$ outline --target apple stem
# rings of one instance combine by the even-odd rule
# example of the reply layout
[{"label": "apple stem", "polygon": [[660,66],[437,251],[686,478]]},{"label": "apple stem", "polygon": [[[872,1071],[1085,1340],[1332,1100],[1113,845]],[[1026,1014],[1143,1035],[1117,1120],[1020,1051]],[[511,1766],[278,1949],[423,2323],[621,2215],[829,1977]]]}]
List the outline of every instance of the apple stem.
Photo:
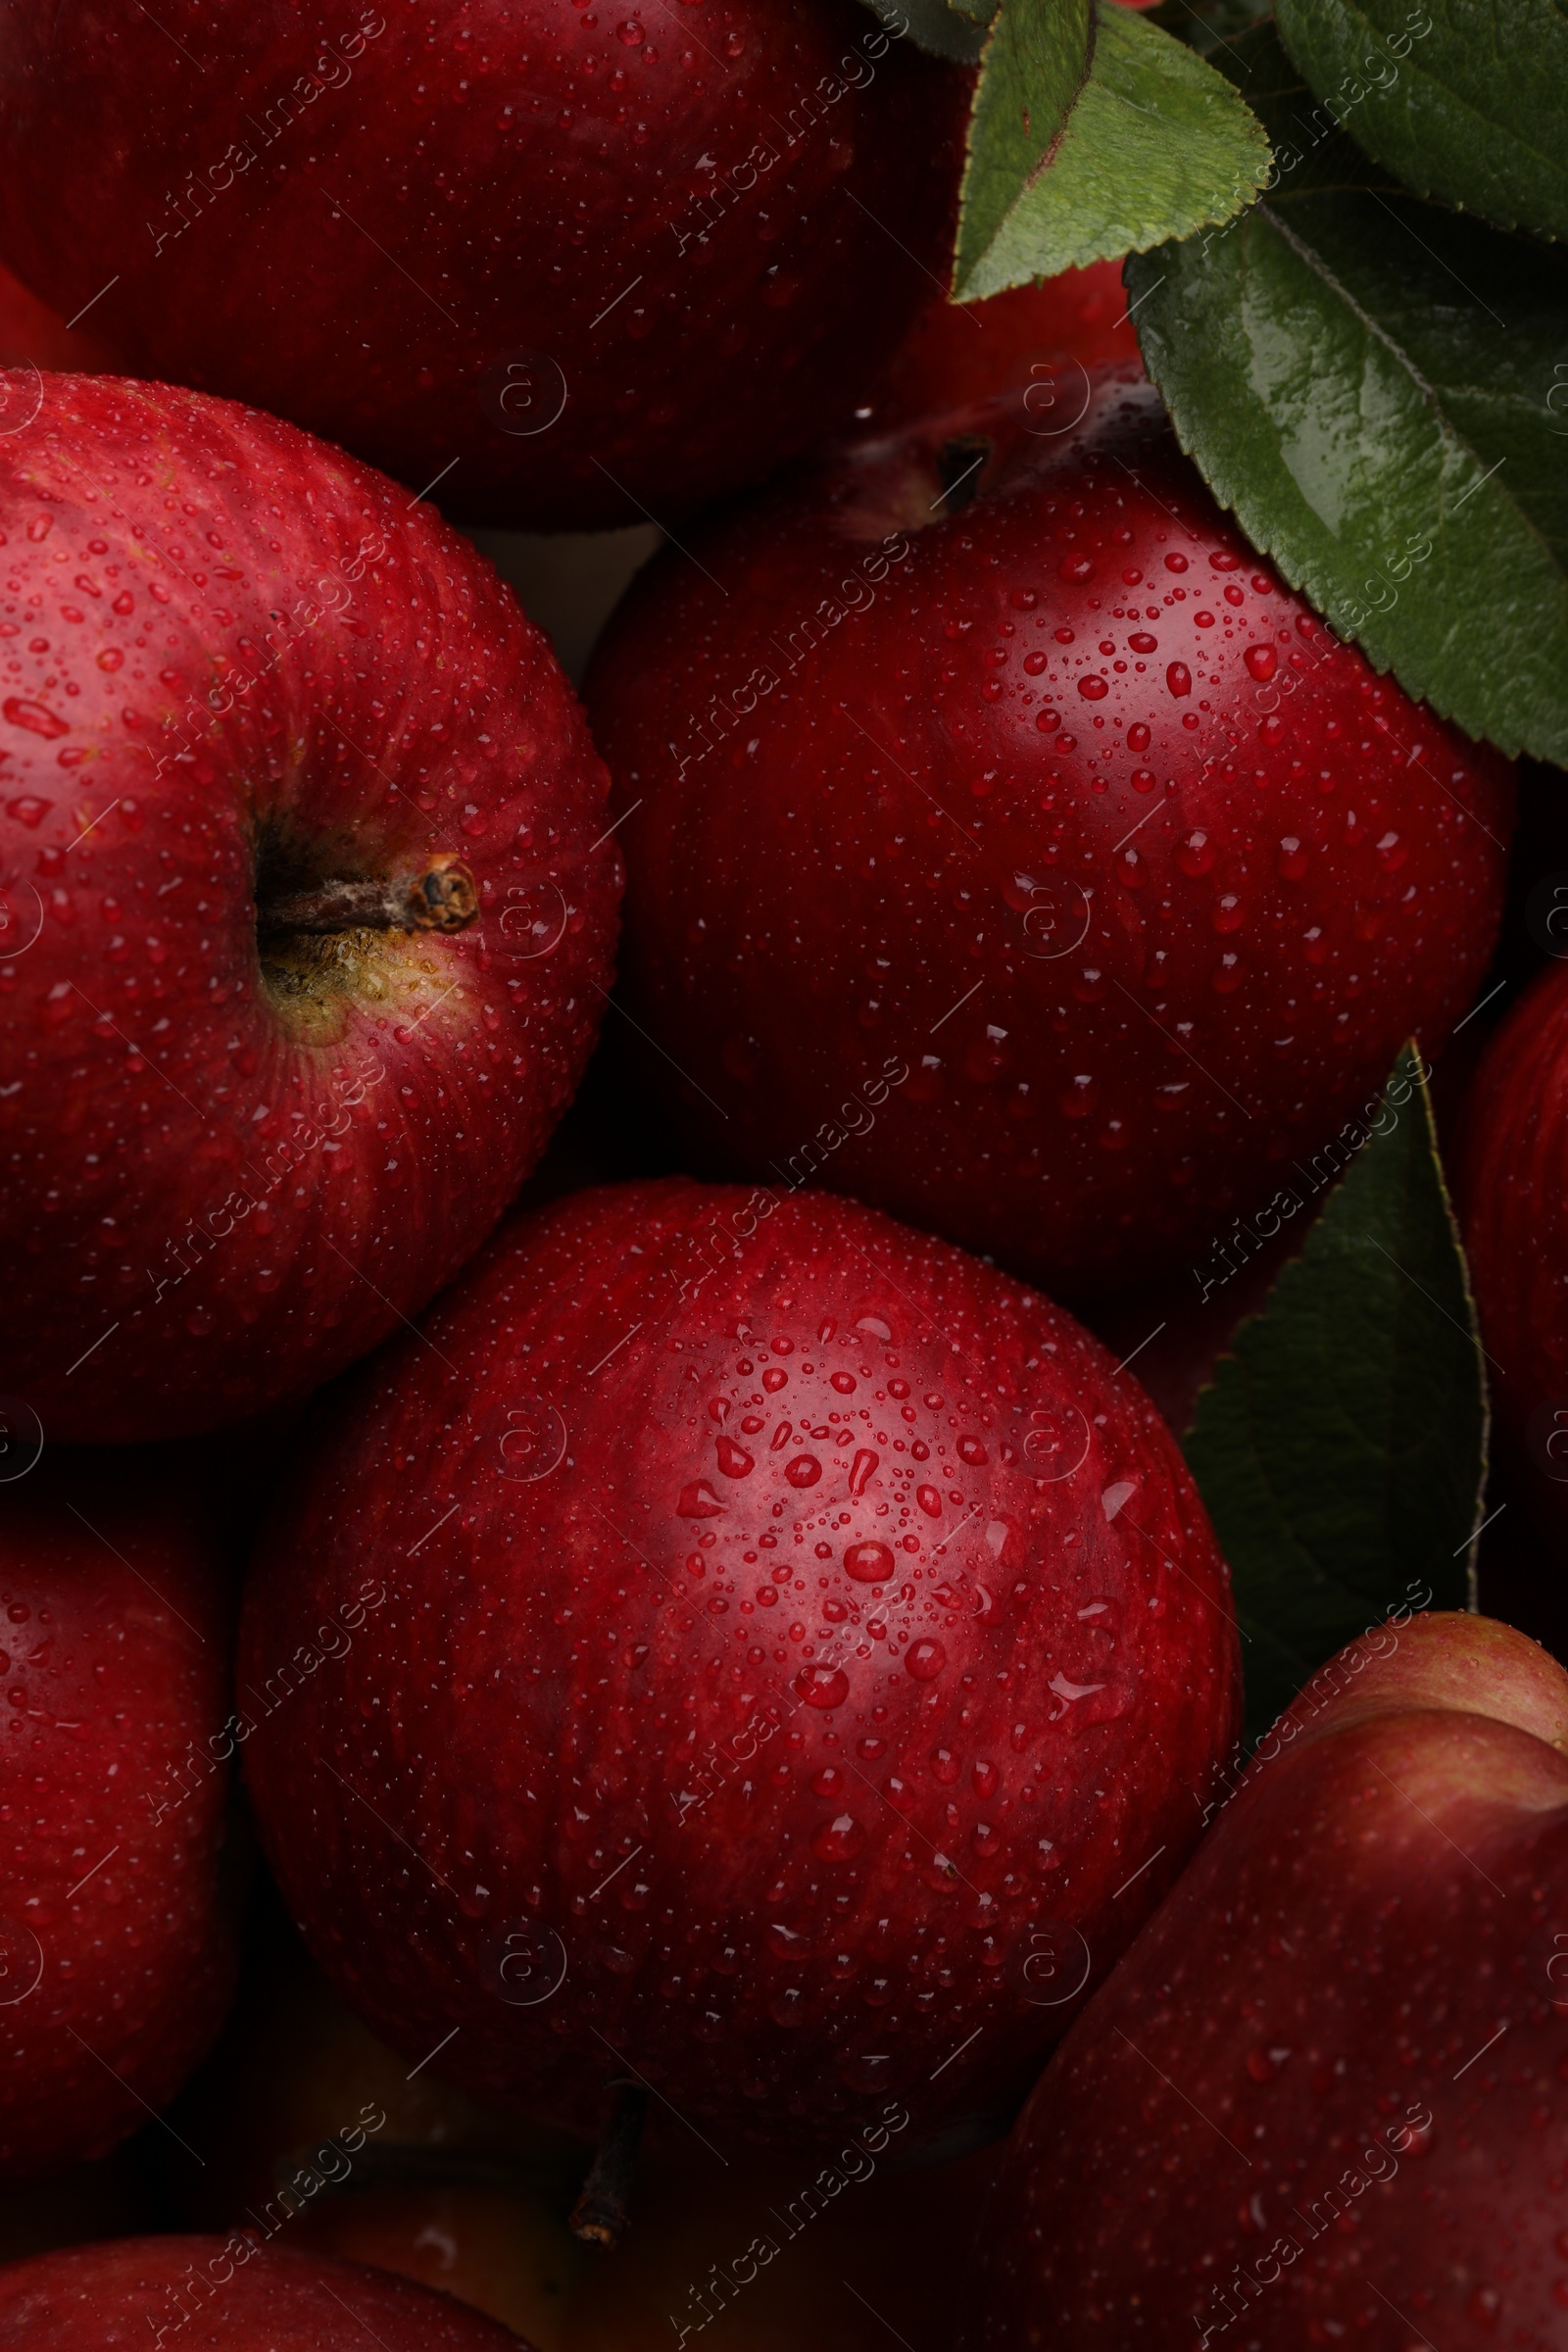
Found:
[{"label": "apple stem", "polygon": [[612,2116],[570,2218],[570,2230],[579,2239],[611,2247],[617,2245],[627,2227],[631,2190],[648,2101],[648,2091],[639,2083],[624,2082],[616,2085]]},{"label": "apple stem", "polygon": [[454,932],[467,926],[478,913],[478,892],[469,868],[458,858],[444,856],[432,859],[421,873],[390,880],[331,878],[312,888],[258,904],[258,932],[265,936],[287,932],[324,934],[353,929]]}]

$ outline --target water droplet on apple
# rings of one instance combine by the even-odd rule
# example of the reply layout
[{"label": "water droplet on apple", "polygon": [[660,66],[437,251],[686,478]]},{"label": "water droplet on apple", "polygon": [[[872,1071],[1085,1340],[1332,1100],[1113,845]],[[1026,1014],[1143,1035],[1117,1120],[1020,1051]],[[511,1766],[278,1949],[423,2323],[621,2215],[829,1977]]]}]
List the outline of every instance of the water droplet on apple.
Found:
[{"label": "water droplet on apple", "polygon": [[850,1689],[849,1679],[842,1669],[824,1665],[808,1668],[797,1680],[796,1690],[804,1704],[820,1709],[832,1709],[841,1705],[848,1696]]},{"label": "water droplet on apple", "polygon": [[809,1454],[801,1454],[794,1457],[786,1467],[785,1478],[793,1488],[802,1489],[814,1485],[821,1477],[821,1465],[817,1457]]},{"label": "water droplet on apple", "polygon": [[849,1490],[852,1497],[859,1499],[879,1463],[879,1454],[870,1448],[860,1448],[854,1456],[849,1483]]},{"label": "water droplet on apple", "polygon": [[844,1812],[817,1830],[812,1840],[812,1851],[817,1858],[826,1861],[845,1861],[854,1858],[859,1851],[863,1842],[863,1828],[854,1816]]},{"label": "water droplet on apple", "polygon": [[717,1465],[724,1476],[733,1479],[740,1479],[749,1475],[755,1467],[754,1457],[737,1443],[726,1435],[721,1435],[716,1439]]},{"label": "water droplet on apple", "polygon": [[720,1514],[725,1507],[716,1496],[706,1480],[696,1480],[681,1490],[677,1505],[677,1514],[689,1518],[703,1518]]},{"label": "water droplet on apple", "polygon": [[947,1662],[947,1653],[942,1643],[927,1638],[912,1642],[905,1657],[906,1670],[917,1681],[924,1682],[932,1680],[941,1673]]},{"label": "water droplet on apple", "polygon": [[846,2052],[838,2061],[838,2072],[842,2081],[853,2090],[864,2093],[876,2093],[894,2081],[894,2055],[885,2051]]},{"label": "water droplet on apple", "polygon": [[895,1572],[896,1564],[891,1547],[879,1542],[868,1541],[850,1545],[844,1553],[844,1567],[852,1580],[868,1584],[880,1584],[891,1580]]}]

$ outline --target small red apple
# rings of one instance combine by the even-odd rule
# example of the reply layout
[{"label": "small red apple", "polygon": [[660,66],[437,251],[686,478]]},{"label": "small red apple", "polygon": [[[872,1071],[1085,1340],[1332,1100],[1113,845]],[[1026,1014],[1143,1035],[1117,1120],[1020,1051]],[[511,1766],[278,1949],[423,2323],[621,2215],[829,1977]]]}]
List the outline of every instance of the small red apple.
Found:
[{"label": "small red apple", "polygon": [[855,414],[868,431],[885,434],[1004,390],[1025,388],[1027,414],[1036,425],[1059,423],[1078,413],[1086,371],[1123,361],[1141,366],[1136,332],[1129,316],[1119,262],[1105,260],[976,302],[957,304],[939,294],[928,301]]},{"label": "small red apple", "polygon": [[0,2338],[11,2352],[362,2352],[369,2341],[385,2352],[518,2352],[519,2340],[490,2319],[443,2294],[359,2264],[272,2249],[249,2230],[228,2236],[151,2236],[118,2240],[42,2255],[0,2268]]},{"label": "small red apple", "polygon": [[[869,2118],[896,2151],[952,2152],[1000,2126],[1047,2047],[1174,1876],[1198,1830],[1198,1790],[1231,1737],[1239,1676],[1226,1575],[1185,1466],[1152,1405],[1068,1316],[985,1265],[823,1192],[784,1198],[670,1181],[588,1192],[507,1227],[412,1336],[365,1370],[253,1569],[238,1669],[250,1787],[287,1903],[331,1981],[388,2042],[475,2089],[597,2130],[607,2084],[649,2082],[702,2132],[738,2125],[777,2148],[808,2147]],[[288,1663],[368,1585],[377,1601],[364,1634],[292,1689]]]},{"label": "small red apple", "polygon": [[1568,1675],[1526,1638],[1494,1621],[1450,1614],[1375,1628],[1323,1669],[1258,1748],[1191,1866],[1049,2067],[1018,2125],[985,2231],[990,2261],[976,2352],[1115,2352],[1363,2344],[1371,2352],[1561,2345],[1568,2276]]},{"label": "small red apple", "polygon": [[1554,961],[1534,981],[1489,1047],[1465,1102],[1458,1158],[1467,1253],[1488,1353],[1492,1391],[1506,1464],[1539,1518],[1559,1532],[1568,1521],[1568,966]]},{"label": "small red apple", "polygon": [[855,386],[898,336],[932,283],[952,221],[970,76],[928,57],[850,0],[630,0],[587,11],[551,0],[440,0],[416,14],[361,3],[328,24],[280,0],[257,0],[239,13],[200,0],[73,0],[44,17],[12,11],[0,24],[0,251],[32,290],[70,317],[84,307],[137,371],[245,398],[348,447],[476,520],[566,529],[647,520],[760,477],[850,410]]},{"label": "small red apple", "polygon": [[416,1309],[473,1250],[537,1158],[587,1059],[607,980],[620,872],[601,763],[547,646],[474,549],[390,482],[276,421],[219,400],[107,377],[30,376],[36,413],[0,442],[0,1102],[7,1183],[0,1218],[7,1384],[54,1435],[113,1441],[210,1428],[314,1388]]},{"label": "small red apple", "polygon": [[[1471,999],[1497,926],[1512,801],[1510,764],[1444,725],[1322,627],[1241,537],[1178,451],[1152,387],[1114,375],[1097,378],[1077,432],[1044,432],[1021,393],[840,452],[714,521],[640,574],[601,644],[586,688],[597,738],[613,771],[629,873],[622,987],[683,1151],[705,1165],[843,1188],[1076,1297],[1211,1256],[1233,1213],[1262,1209],[1290,1169],[1377,1093],[1410,1033],[1435,1050]],[[855,1103],[861,1074],[894,1064],[906,1072],[873,1118]]]},{"label": "small red apple", "polygon": [[216,2034],[233,1985],[233,1902],[220,1884],[227,1786],[230,1615],[209,1539],[152,1465],[122,1457],[113,1468],[62,1454],[7,1489],[0,1581],[0,2180],[31,2180],[114,2147],[173,2094]]}]

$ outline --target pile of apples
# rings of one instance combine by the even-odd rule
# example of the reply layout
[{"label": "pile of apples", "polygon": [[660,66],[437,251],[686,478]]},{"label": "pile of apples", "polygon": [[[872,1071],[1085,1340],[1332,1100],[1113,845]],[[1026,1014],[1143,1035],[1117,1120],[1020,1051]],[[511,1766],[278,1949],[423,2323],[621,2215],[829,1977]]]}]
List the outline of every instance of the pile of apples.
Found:
[{"label": "pile of apples", "polygon": [[1568,1360],[1568,996],[1555,963],[1498,1019],[1489,993],[1510,874],[1516,773],[1342,643],[1212,500],[1146,377],[1113,264],[960,309],[943,296],[969,79],[847,0],[395,0],[308,26],[293,5],[78,0],[0,28],[0,2347],[380,2352],[707,2352],[1568,2345],[1568,1674],[1495,1617],[1397,1611],[1324,1671],[1237,1770],[1243,1665],[1228,1572],[1177,1440],[1243,1302],[1201,1314],[1188,1269],[1380,1088],[1407,1038],[1468,1081],[1445,1097],[1506,1469],[1537,1486],[1533,1566],[1557,1567]]}]

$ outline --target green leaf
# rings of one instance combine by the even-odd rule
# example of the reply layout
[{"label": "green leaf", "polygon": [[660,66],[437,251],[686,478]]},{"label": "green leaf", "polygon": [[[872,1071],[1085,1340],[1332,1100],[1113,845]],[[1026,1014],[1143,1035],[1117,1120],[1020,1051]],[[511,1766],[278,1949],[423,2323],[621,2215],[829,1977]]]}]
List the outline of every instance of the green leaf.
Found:
[{"label": "green leaf", "polygon": [[948,0],[863,0],[888,30],[912,39],[917,47],[953,62],[971,65],[979,61],[999,0],[953,0],[951,7]]},{"label": "green leaf", "polygon": [[1223,49],[1237,34],[1272,15],[1270,0],[1158,0],[1158,4],[1148,12],[1150,20],[1179,37],[1204,57],[1212,59],[1216,49]]},{"label": "green leaf", "polygon": [[1275,140],[1275,180],[1261,201],[1230,226],[1128,261],[1124,275],[1147,368],[1168,403],[1181,443],[1251,539],[1337,628],[1442,714],[1503,748],[1568,763],[1568,256],[1420,202],[1369,162],[1307,93],[1270,29],[1259,28],[1215,55],[1236,75]]},{"label": "green leaf", "polygon": [[1004,0],[986,48],[972,118],[956,260],[955,300],[973,299],[1227,220],[1250,202],[1269,171],[1269,150],[1261,128],[1227,81],[1181,42],[1114,0]]},{"label": "green leaf", "polygon": [[1504,228],[1524,227],[1553,238],[1568,235],[1568,7],[1560,0],[1278,0],[1276,15],[1281,38],[1309,84],[1360,145],[1415,192],[1475,213]]},{"label": "green leaf", "polygon": [[1244,1648],[1250,1725],[1263,1730],[1322,1663],[1417,1590],[1417,1605],[1473,1606],[1474,1548],[1486,1467],[1487,1403],[1482,1352],[1465,1263],[1440,1163],[1432,1108],[1414,1046],[1405,1048],[1381,1100],[1287,1180],[1267,1214],[1301,1214],[1348,1160],[1298,1257],[1284,1268],[1261,1313],[1242,1324],[1200,1403],[1184,1447],[1231,1569]]}]

